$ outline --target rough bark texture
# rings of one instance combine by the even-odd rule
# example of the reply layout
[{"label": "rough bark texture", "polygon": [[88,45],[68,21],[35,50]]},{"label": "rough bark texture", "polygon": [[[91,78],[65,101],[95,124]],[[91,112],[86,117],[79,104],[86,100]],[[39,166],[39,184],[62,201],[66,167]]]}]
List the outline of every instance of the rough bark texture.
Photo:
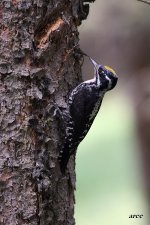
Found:
[{"label": "rough bark texture", "polygon": [[[0,225],[23,225],[28,224],[37,225],[71,225],[75,223],[73,215],[74,209],[74,193],[75,183],[74,162],[73,158],[69,165],[69,170],[65,176],[61,175],[57,158],[63,135],[62,123],[57,114],[55,108],[56,105],[65,108],[68,94],[70,90],[80,82],[81,78],[81,72],[82,56],[76,52],[74,47],[78,44],[79,39],[78,34],[77,27],[87,16],[89,8],[88,4],[83,5],[83,1],[75,0],[1,0],[0,5],[0,113],[0,203]],[[93,2],[89,0],[84,2]]]}]

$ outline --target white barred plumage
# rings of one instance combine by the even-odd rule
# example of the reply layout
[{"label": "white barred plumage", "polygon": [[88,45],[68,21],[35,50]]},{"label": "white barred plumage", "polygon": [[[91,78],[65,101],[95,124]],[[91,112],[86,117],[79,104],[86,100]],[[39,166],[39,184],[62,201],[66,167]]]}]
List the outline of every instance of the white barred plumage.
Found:
[{"label": "white barred plumage", "polygon": [[60,163],[60,168],[63,174],[65,172],[69,159],[71,155],[76,153],[76,150],[79,144],[84,138],[88,132],[99,110],[104,94],[108,91],[114,88],[117,82],[117,76],[113,69],[107,66],[102,66],[98,64],[91,58],[90,59],[93,64],[95,69],[94,78],[90,80],[84,82],[80,84],[75,88],[74,88],[69,97],[68,104],[67,112],[68,116],[68,120],[66,125],[64,145],[60,151],[59,159]]}]

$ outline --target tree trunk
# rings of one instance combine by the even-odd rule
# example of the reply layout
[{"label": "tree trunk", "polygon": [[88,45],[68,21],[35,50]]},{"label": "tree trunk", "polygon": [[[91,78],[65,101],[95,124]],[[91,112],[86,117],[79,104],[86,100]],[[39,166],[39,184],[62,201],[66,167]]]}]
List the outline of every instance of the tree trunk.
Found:
[{"label": "tree trunk", "polygon": [[[1,0],[0,5],[0,101],[1,105],[0,147],[0,225],[22,225],[26,224],[39,225],[71,225],[75,223],[73,215],[74,209],[74,193],[75,183],[74,162],[73,158],[69,165],[69,169],[65,176],[61,175],[58,160],[59,149],[63,141],[63,129],[62,122],[57,113],[57,106],[65,108],[69,91],[73,89],[81,80],[81,74],[82,56],[75,50],[79,40],[77,26],[81,24],[82,19],[86,19],[89,8],[88,4],[83,5],[83,2],[78,0],[57,0],[53,1],[43,0]],[[85,2],[93,2],[90,0]]]}]

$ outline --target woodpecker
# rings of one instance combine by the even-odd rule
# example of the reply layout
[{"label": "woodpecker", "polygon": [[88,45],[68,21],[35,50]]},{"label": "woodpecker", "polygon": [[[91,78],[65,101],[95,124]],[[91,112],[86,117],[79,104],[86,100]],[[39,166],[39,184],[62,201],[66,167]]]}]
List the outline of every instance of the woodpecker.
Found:
[{"label": "woodpecker", "polygon": [[108,91],[112,89],[116,86],[118,78],[114,70],[107,66],[103,66],[97,63],[91,58],[89,58],[94,66],[94,78],[83,82],[73,89],[69,97],[68,104],[67,113],[68,117],[66,127],[64,144],[60,151],[59,159],[61,172],[64,174],[69,160],[70,156],[76,153],[77,148],[79,144],[84,138],[88,132],[100,108],[104,94]]}]

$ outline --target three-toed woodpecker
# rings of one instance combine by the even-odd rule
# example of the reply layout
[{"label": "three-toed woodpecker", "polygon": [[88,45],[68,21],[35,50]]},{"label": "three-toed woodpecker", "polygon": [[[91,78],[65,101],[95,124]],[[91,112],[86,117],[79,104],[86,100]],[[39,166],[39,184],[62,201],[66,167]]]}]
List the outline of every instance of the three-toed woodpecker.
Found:
[{"label": "three-toed woodpecker", "polygon": [[65,172],[67,164],[71,155],[75,153],[77,148],[79,144],[84,138],[88,132],[99,110],[103,98],[105,93],[110,90],[114,88],[117,82],[118,78],[114,70],[107,66],[103,66],[96,63],[93,59],[89,57],[95,68],[94,78],[86,81],[78,85],[71,93],[69,97],[67,113],[68,117],[66,128],[65,139],[63,147],[61,149],[59,157],[60,164],[60,168],[63,174]]}]

